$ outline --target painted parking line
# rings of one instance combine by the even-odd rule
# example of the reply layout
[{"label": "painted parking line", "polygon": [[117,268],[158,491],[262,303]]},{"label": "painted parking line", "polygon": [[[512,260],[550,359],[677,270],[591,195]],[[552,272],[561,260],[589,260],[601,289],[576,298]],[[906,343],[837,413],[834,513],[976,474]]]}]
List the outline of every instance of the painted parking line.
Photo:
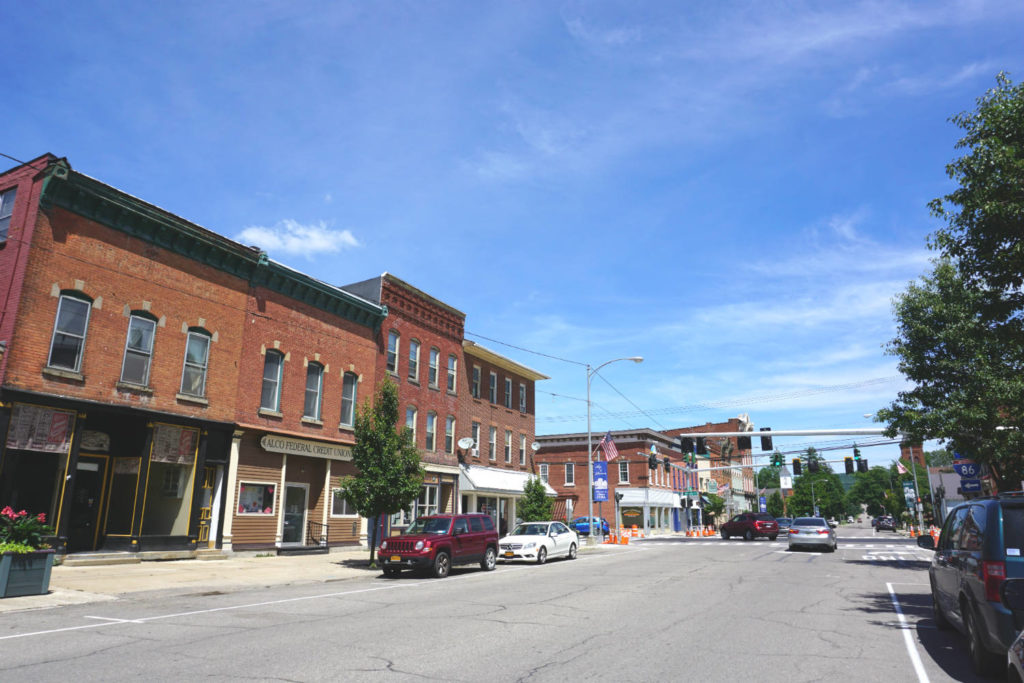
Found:
[{"label": "painted parking line", "polygon": [[916,672],[918,681],[922,683],[927,683],[929,680],[911,634],[911,629],[903,612],[892,583],[886,583],[887,589],[890,595],[893,606],[897,614],[906,649]]}]

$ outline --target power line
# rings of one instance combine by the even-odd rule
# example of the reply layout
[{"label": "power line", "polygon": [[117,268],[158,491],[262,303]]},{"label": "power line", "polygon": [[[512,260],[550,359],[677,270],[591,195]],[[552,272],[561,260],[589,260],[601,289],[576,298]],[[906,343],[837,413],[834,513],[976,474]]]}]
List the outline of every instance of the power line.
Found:
[{"label": "power line", "polygon": [[573,360],[563,358],[533,350],[511,344],[495,339],[467,331],[463,331],[465,336],[471,336],[475,337],[521,351],[555,360],[585,367],[588,367],[588,364]]}]

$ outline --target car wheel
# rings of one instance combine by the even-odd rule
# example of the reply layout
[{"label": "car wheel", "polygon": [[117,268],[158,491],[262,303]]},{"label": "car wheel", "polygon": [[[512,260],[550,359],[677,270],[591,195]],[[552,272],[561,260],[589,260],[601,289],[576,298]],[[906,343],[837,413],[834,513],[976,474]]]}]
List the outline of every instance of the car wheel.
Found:
[{"label": "car wheel", "polygon": [[835,545],[831,545],[826,547],[827,552],[831,553],[835,551],[836,547]]},{"label": "car wheel", "polygon": [[385,567],[383,570],[384,575],[388,577],[393,577],[391,578],[398,577],[401,573],[401,569],[393,567]]},{"label": "car wheel", "polygon": [[432,569],[432,573],[435,578],[445,578],[449,573],[451,565],[449,555],[444,552],[439,552],[435,557]]},{"label": "car wheel", "polygon": [[536,560],[537,564],[545,564],[547,557],[547,552],[546,548],[542,546],[538,551]]},{"label": "car wheel", "polygon": [[770,541],[774,541],[777,539],[777,535],[771,535],[768,537]]},{"label": "car wheel", "polygon": [[730,534],[725,530],[724,529],[721,531],[721,535],[724,540],[728,540],[730,538]]},{"label": "car wheel", "polygon": [[744,540],[747,541],[751,541],[755,538],[753,532],[749,529],[747,529],[744,534]]},{"label": "car wheel", "polygon": [[485,551],[485,555],[480,565],[481,569],[485,571],[493,571],[496,567],[496,550],[492,547],[488,547]]},{"label": "car wheel", "polygon": [[951,625],[941,608],[933,586],[931,591],[932,603],[932,609],[933,619],[938,630],[948,630]]},{"label": "car wheel", "polygon": [[573,560],[577,558],[577,548],[576,544],[571,544],[569,550],[567,558],[570,560]]},{"label": "car wheel", "polygon": [[1003,664],[1003,659],[986,650],[983,644],[971,608],[965,605],[964,610],[964,618],[967,635],[969,653],[973,668],[976,674],[983,676],[993,675],[1001,671]]}]

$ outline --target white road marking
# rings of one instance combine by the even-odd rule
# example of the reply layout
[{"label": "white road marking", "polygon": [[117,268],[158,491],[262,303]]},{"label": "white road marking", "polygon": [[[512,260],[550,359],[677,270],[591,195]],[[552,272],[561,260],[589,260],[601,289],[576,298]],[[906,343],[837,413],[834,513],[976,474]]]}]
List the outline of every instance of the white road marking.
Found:
[{"label": "white road marking", "polygon": [[911,629],[907,628],[908,623],[903,613],[898,599],[891,583],[887,583],[886,585],[899,620],[904,639],[905,645],[915,669],[918,677],[918,681],[922,683],[927,683],[929,679],[925,671],[919,655],[913,641],[910,633]]}]

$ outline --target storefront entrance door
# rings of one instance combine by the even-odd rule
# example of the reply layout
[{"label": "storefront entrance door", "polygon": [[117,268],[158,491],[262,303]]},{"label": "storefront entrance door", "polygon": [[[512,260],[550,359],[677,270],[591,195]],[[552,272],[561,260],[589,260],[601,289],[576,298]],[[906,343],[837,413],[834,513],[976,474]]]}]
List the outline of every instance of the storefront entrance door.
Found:
[{"label": "storefront entrance door", "polygon": [[69,512],[68,543],[67,547],[69,552],[78,552],[96,550],[100,541],[98,532],[107,464],[107,456],[80,455],[76,467],[75,484]]},{"label": "storefront entrance door", "polygon": [[281,541],[286,544],[303,544],[305,532],[307,497],[307,485],[286,484],[285,489],[284,518],[284,527]]}]

